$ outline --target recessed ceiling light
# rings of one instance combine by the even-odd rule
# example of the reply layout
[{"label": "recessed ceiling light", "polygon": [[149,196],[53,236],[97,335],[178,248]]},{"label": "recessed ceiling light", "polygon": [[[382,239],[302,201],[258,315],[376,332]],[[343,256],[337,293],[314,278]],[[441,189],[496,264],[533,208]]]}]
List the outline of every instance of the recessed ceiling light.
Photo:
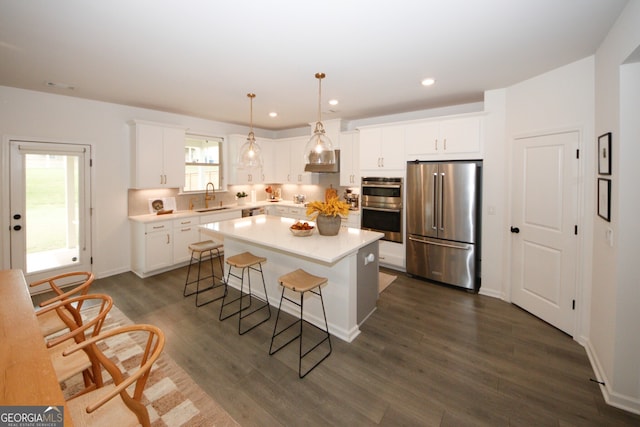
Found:
[{"label": "recessed ceiling light", "polygon": [[269,115],[270,117],[274,118],[278,116],[278,113],[276,112],[270,112]]},{"label": "recessed ceiling light", "polygon": [[329,100],[328,103],[333,106],[338,105],[339,101],[335,99],[331,99],[333,100]]},{"label": "recessed ceiling light", "polygon": [[75,86],[70,84],[57,82],[50,81],[46,81],[45,84],[49,87],[60,89],[70,90],[74,90]]},{"label": "recessed ceiling light", "polygon": [[421,84],[424,86],[431,86],[435,84],[435,79],[431,78],[427,78],[423,80],[422,80]]}]

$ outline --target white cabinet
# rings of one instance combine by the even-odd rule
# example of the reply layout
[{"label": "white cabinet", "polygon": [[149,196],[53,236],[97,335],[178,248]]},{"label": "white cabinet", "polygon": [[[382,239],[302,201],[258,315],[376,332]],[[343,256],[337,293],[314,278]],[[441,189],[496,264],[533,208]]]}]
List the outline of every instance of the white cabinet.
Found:
[{"label": "white cabinet", "polygon": [[268,215],[292,218],[300,220],[309,220],[306,214],[306,209],[303,205],[299,206],[273,205],[267,208]]},{"label": "white cabinet", "polygon": [[198,225],[230,219],[240,218],[242,214],[240,209],[224,210],[204,215],[195,215],[159,221],[145,222],[132,221],[132,271],[140,277],[146,277],[175,268],[180,265],[186,264],[190,259],[191,253],[187,247],[192,243],[211,239],[211,236],[201,233]]},{"label": "white cabinet", "polygon": [[200,220],[196,215],[194,217],[186,217],[174,220],[173,223],[173,264],[178,264],[184,262],[188,262],[191,258],[191,252],[189,249],[189,245],[201,241],[199,229]]},{"label": "white cabinet", "polygon": [[405,259],[406,257],[404,244],[380,240],[379,243],[379,261],[380,265],[403,270],[405,269]]},{"label": "white cabinet", "polygon": [[482,123],[480,117],[465,117],[411,124],[406,126],[405,141],[406,160],[425,160],[446,156],[442,159],[477,158],[481,156],[481,127]]},{"label": "white cabinet", "polygon": [[401,171],[405,168],[404,145],[405,138],[404,133],[405,131],[404,126],[396,125],[382,127],[361,129],[359,134],[360,162],[360,169],[364,171],[374,172],[383,174],[387,171]]},{"label": "white cabinet", "polygon": [[348,187],[359,186],[360,184],[360,170],[359,133],[354,131],[355,132],[344,132],[340,134],[340,185]]},{"label": "white cabinet", "polygon": [[131,172],[131,188],[183,188],[185,179],[185,163],[184,159],[185,141],[185,128],[140,121],[136,120],[130,123],[132,127]]},{"label": "white cabinet", "polygon": [[172,223],[169,219],[168,221],[158,221],[150,223],[133,222],[132,245],[132,269],[134,273],[141,277],[146,277],[147,273],[156,270],[165,269],[173,264],[173,252]]},{"label": "white cabinet", "polygon": [[348,216],[346,218],[342,218],[342,225],[351,228],[361,228],[361,216],[359,211],[350,211]]},{"label": "white cabinet", "polygon": [[261,140],[261,148],[263,156],[263,165],[261,178],[261,182],[266,183],[274,183],[276,179],[276,157],[277,153],[276,148],[276,143],[272,140]]},{"label": "white cabinet", "polygon": [[246,141],[247,135],[230,135],[228,139],[229,142],[228,147],[229,154],[227,160],[231,166],[229,169],[228,180],[228,185],[235,185],[258,184],[265,182],[265,170],[271,167],[273,161],[271,153],[270,141],[262,138],[256,138],[256,143],[259,145],[263,159],[263,168],[240,168],[238,162],[238,157],[242,146]]},{"label": "white cabinet", "polygon": [[305,165],[303,160],[304,150],[306,144],[309,138],[305,137],[297,137],[295,138],[290,138],[274,141],[275,161],[275,182],[286,184],[312,184],[317,181],[311,172],[304,172]]}]

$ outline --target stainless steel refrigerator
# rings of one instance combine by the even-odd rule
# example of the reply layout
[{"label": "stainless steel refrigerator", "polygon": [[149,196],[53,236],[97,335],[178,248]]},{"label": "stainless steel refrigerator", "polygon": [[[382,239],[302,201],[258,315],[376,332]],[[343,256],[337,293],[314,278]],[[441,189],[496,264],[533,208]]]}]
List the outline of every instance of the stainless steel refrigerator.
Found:
[{"label": "stainless steel refrigerator", "polygon": [[475,291],[480,286],[480,226],[482,161],[428,162],[413,161],[407,163],[406,196],[407,203],[406,226],[406,269],[409,274]]}]

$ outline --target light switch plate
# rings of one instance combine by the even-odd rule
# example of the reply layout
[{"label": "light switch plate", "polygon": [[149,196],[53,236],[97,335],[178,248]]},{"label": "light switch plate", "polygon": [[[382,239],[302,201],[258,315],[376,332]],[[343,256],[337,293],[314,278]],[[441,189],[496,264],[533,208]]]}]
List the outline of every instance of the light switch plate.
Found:
[{"label": "light switch plate", "polygon": [[612,228],[607,228],[605,233],[605,237],[610,247],[613,247],[613,232]]}]

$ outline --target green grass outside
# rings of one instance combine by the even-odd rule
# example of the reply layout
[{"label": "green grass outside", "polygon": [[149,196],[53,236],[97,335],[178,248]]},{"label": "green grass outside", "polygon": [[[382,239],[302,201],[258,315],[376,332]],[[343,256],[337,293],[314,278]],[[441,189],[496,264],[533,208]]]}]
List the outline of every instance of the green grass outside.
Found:
[{"label": "green grass outside", "polygon": [[67,247],[67,240],[67,209],[65,203],[65,181],[66,173],[63,167],[55,168],[27,168],[26,177],[26,209],[27,217],[25,222],[27,226],[27,253],[32,253]]}]

